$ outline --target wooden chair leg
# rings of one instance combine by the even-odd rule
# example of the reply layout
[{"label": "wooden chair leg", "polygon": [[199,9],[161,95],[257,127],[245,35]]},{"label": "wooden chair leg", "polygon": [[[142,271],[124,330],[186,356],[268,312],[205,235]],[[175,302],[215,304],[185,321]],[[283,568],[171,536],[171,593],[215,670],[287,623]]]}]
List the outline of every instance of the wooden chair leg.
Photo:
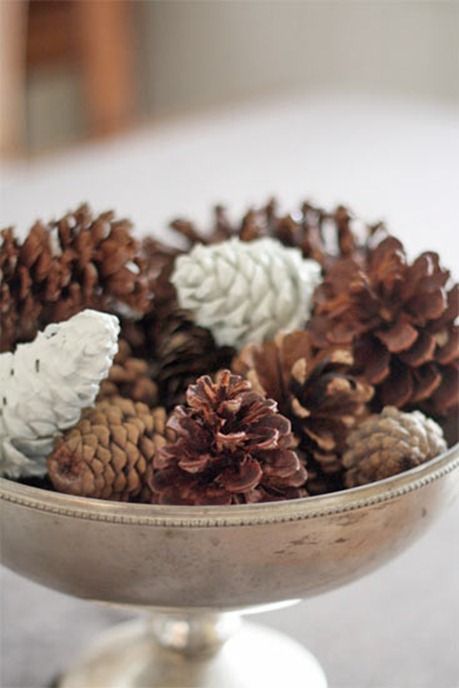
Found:
[{"label": "wooden chair leg", "polygon": [[128,0],[76,0],[75,7],[80,36],[82,71],[82,79],[90,133],[94,135],[107,134],[128,126],[131,122],[136,109],[136,90],[134,60],[134,31],[132,23],[132,3]]},{"label": "wooden chair leg", "polygon": [[25,89],[26,85],[25,70],[27,7],[28,3],[24,0],[0,0],[0,155],[7,156],[16,154],[24,148],[26,107],[25,106]]}]

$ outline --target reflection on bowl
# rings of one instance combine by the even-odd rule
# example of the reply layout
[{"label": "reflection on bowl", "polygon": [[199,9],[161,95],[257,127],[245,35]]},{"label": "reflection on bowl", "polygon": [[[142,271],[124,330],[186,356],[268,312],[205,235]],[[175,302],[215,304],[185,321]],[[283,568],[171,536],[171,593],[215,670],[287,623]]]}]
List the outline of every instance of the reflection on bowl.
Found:
[{"label": "reflection on bowl", "polygon": [[275,503],[220,507],[194,507],[123,504],[72,497],[0,479],[2,563],[16,572],[44,585],[75,596],[108,602],[167,608],[193,608],[236,609],[314,595],[351,581],[377,567],[403,550],[418,537],[459,492],[459,445],[455,445],[443,455],[407,472],[373,484],[328,495]]}]

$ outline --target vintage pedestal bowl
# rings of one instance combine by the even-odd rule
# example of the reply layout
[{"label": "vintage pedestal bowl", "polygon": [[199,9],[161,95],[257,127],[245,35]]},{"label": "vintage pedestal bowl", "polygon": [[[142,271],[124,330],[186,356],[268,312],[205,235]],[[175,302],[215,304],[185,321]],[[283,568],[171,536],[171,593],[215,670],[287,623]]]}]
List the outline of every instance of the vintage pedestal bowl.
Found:
[{"label": "vintage pedestal bowl", "polygon": [[227,507],[180,507],[119,504],[62,495],[6,480],[0,480],[2,564],[40,584],[82,598],[151,610],[148,619],[121,625],[106,635],[62,680],[59,688],[197,688],[268,688],[283,685],[293,688],[325,688],[326,679],[316,660],[295,642],[275,632],[246,622],[238,629],[240,613],[305,598],[350,582],[380,566],[412,543],[459,493],[459,444],[441,456],[403,474],[366,486],[330,495],[268,504]]}]

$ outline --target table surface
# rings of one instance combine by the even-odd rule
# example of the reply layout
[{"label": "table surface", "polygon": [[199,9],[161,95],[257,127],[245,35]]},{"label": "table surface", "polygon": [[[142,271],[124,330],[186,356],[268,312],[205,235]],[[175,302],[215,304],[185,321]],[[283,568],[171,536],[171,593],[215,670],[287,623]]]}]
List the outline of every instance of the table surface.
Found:
[{"label": "table surface", "polygon": [[[372,221],[383,218],[405,242],[411,255],[423,249],[439,250],[448,266],[459,275],[457,192],[459,184],[459,111],[434,104],[368,100],[351,94],[344,100],[328,94],[226,110],[184,122],[158,125],[114,141],[99,143],[42,159],[0,166],[0,200],[2,225],[15,224],[23,231],[37,218],[52,218],[86,199],[99,211],[114,207],[119,214],[133,218],[139,232],[153,231],[166,237],[167,220],[184,213],[204,223],[214,202],[224,202],[235,215],[252,203],[261,203],[274,193],[288,209],[307,197],[327,207],[339,202],[350,204],[356,213]],[[397,559],[371,575],[351,585],[284,610],[259,616],[259,621],[291,634],[315,653],[326,670],[331,688],[459,688],[459,655],[457,649],[457,620],[459,616],[459,503],[444,514],[430,532]],[[68,665],[98,632],[127,614],[73,599],[35,585],[3,569],[1,578],[2,688],[41,688]]]}]

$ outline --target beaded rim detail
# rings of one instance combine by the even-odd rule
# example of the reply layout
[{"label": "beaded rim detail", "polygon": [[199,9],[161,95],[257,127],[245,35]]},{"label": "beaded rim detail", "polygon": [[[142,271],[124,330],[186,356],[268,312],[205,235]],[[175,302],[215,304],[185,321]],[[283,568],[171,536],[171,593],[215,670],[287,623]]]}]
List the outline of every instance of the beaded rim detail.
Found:
[{"label": "beaded rim detail", "polygon": [[16,483],[0,477],[0,500],[44,512],[71,518],[136,526],[204,528],[210,527],[253,526],[304,520],[342,514],[373,506],[402,497],[407,494],[427,486],[459,468],[459,442],[443,454],[427,462],[405,472],[377,482],[332,494],[261,504],[245,505],[192,507],[132,504],[121,504],[88,498],[70,496]]}]

